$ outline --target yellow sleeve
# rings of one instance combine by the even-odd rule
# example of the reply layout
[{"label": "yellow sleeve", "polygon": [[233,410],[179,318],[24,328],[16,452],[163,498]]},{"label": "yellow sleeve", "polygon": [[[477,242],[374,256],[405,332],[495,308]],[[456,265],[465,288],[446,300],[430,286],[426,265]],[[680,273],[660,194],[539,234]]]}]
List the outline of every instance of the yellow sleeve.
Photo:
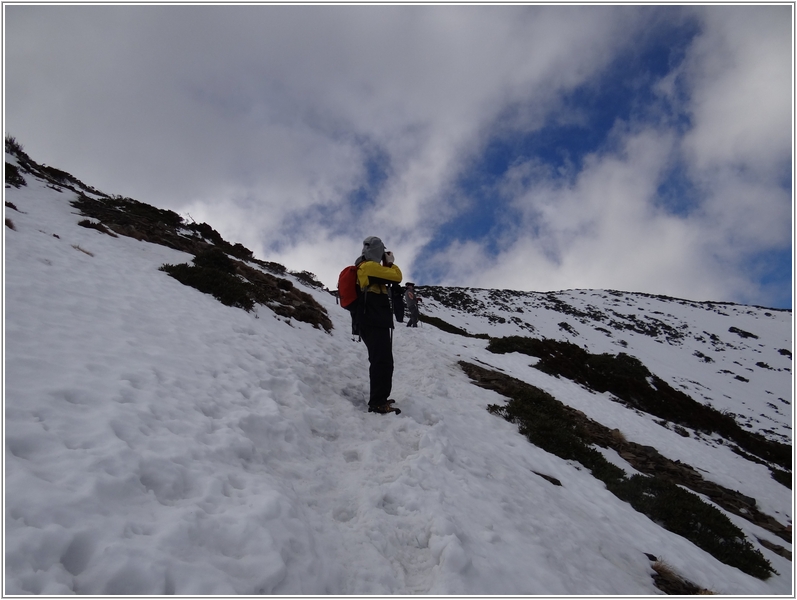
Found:
[{"label": "yellow sleeve", "polygon": [[402,282],[402,274],[398,266],[394,264],[389,267],[384,267],[379,263],[371,261],[367,261],[360,264],[358,268],[358,281],[360,289],[364,289],[370,285],[375,285],[369,282],[371,278],[396,283]]}]

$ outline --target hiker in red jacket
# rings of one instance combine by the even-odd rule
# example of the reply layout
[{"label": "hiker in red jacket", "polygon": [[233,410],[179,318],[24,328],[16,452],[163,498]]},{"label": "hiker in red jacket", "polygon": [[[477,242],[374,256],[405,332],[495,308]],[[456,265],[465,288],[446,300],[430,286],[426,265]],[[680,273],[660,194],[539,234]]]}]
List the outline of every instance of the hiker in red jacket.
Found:
[{"label": "hiker in red jacket", "polygon": [[358,268],[358,280],[363,304],[357,312],[357,319],[361,338],[368,349],[370,386],[369,411],[383,414],[399,411],[393,407],[389,398],[392,388],[392,379],[394,367],[392,348],[393,313],[390,301],[390,284],[402,282],[402,272],[393,262],[393,253],[387,251],[382,241],[378,237],[370,236],[364,240],[362,255],[355,263]]}]

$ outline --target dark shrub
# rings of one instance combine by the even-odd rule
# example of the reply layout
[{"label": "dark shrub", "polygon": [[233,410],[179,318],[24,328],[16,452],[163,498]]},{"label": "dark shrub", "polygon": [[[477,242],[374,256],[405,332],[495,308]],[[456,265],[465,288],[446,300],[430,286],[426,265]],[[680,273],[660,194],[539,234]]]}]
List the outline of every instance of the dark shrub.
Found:
[{"label": "dark shrub", "polygon": [[[285,274],[285,266],[254,259],[251,251],[240,244],[231,244],[223,239],[220,234],[206,223],[184,223],[182,217],[173,211],[160,209],[131,199],[118,196],[94,199],[78,191],[78,198],[70,203],[83,215],[99,220],[117,233],[151,243],[156,243],[194,255],[193,265],[163,265],[161,269],[185,284],[211,294],[225,304],[251,310],[255,303],[263,304],[279,315],[310,323],[329,332],[333,327],[325,308],[308,294],[302,295],[294,287],[292,282],[254,268],[246,263],[252,262],[274,273]],[[309,281],[315,277],[306,273],[305,278]]]},{"label": "dark shrub", "polygon": [[185,285],[193,287],[201,292],[210,294],[225,305],[242,308],[247,311],[253,310],[254,303],[249,294],[248,284],[242,281],[235,276],[217,269],[184,264],[174,265],[164,264],[160,270],[164,271]]},{"label": "dark shrub", "polygon": [[[766,579],[774,572],[769,562],[746,540],[743,532],[732,523],[724,513],[703,501],[700,497],[663,478],[638,475],[628,478],[622,469],[612,464],[598,451],[592,447],[594,433],[591,429],[603,428],[582,415],[581,420],[575,417],[576,412],[567,407],[545,391],[505,375],[472,364],[461,362],[462,369],[481,386],[509,397],[505,406],[489,405],[488,411],[518,425],[519,432],[535,445],[566,460],[577,461],[591,471],[592,475],[606,484],[608,490],[663,527],[691,541],[723,562],[761,579]],[[627,361],[627,365],[631,371],[639,369],[638,361]]]},{"label": "dark shrub", "polygon": [[489,339],[488,334],[472,334],[437,317],[429,316],[420,313],[419,318],[420,321],[431,325],[445,332],[466,337],[485,339]]},{"label": "dark shrub", "polygon": [[778,469],[771,469],[771,475],[774,480],[780,483],[786,487],[792,490],[792,473]]},{"label": "dark shrub", "polygon": [[6,152],[17,156],[24,153],[22,145],[18,143],[15,137],[7,134],[5,136],[5,148]]},{"label": "dark shrub", "polygon": [[72,175],[64,171],[45,165],[40,166],[40,168],[43,172],[46,178],[52,182],[57,183],[71,183],[77,181]]},{"label": "dark shrub", "polygon": [[228,250],[229,254],[243,260],[249,260],[253,257],[253,252],[241,244],[240,243],[236,243],[229,247]]},{"label": "dark shrub", "polygon": [[117,235],[106,228],[102,223],[94,222],[88,219],[85,219],[78,222],[78,225],[83,227],[88,228],[94,229],[102,233],[104,233],[113,237],[118,237]]},{"label": "dark shrub", "polygon": [[495,353],[520,352],[540,359],[535,368],[550,375],[566,377],[598,393],[609,392],[625,404],[681,426],[707,433],[717,433],[735,442],[746,451],[787,470],[791,469],[791,446],[770,440],[759,434],[745,430],[730,416],[698,402],[683,392],[675,389],[652,373],[636,358],[624,353],[595,355],[572,343],[548,339],[540,339],[517,336],[490,339],[487,349]]},{"label": "dark shrub", "polygon": [[209,269],[214,269],[232,275],[236,273],[234,261],[223,251],[215,247],[211,247],[199,253],[194,257],[193,262],[196,266]]},{"label": "dark shrub", "polygon": [[754,334],[740,329],[733,326],[729,328],[729,332],[734,333],[738,335],[743,338],[747,338],[758,339],[758,336]]},{"label": "dark shrub", "polygon": [[307,271],[303,271],[299,272],[292,272],[291,274],[304,283],[311,287],[318,288],[322,288],[323,284],[317,280],[316,276],[312,273]]},{"label": "dark shrub", "polygon": [[296,289],[292,282],[263,272],[231,258],[219,248],[209,247],[197,254],[193,260],[194,265],[164,265],[160,268],[182,283],[212,295],[226,305],[242,308],[251,311],[256,303],[266,306],[278,315],[309,323],[328,332],[334,327],[326,311],[311,295]]},{"label": "dark shrub", "polygon": [[16,166],[8,162],[5,162],[5,184],[17,188],[28,185]]},{"label": "dark shrub", "polygon": [[669,530],[691,541],[719,560],[755,577],[766,579],[774,572],[771,565],[745,537],[743,532],[737,527],[719,510],[703,501],[696,495],[669,482],[642,475],[635,475],[630,478],[607,483],[607,487],[620,498],[628,502],[636,509]]}]

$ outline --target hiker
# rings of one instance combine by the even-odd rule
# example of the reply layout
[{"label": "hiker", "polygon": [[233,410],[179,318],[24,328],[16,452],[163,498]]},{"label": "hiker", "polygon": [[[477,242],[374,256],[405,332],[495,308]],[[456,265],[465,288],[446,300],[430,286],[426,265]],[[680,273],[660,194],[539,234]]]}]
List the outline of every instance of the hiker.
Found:
[{"label": "hiker", "polygon": [[415,283],[407,282],[406,289],[404,296],[406,307],[409,313],[409,318],[407,323],[407,327],[417,327],[419,316],[419,311],[418,304],[422,301],[417,295],[415,291]]},{"label": "hiker", "polygon": [[378,237],[370,236],[365,239],[362,254],[355,262],[359,287],[361,291],[361,300],[363,304],[357,311],[360,336],[368,349],[370,385],[369,412],[385,414],[400,411],[392,407],[392,401],[388,399],[392,389],[392,379],[394,367],[392,344],[393,315],[390,298],[392,284],[399,284],[403,278],[399,267],[395,265],[392,252],[386,251],[384,244]]}]

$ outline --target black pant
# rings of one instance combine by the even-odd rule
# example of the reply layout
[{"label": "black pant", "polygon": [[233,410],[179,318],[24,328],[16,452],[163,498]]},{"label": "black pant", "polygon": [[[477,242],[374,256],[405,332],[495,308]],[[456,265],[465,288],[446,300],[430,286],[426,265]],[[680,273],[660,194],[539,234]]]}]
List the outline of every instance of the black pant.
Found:
[{"label": "black pant", "polygon": [[392,350],[391,330],[389,328],[371,327],[363,325],[360,330],[360,335],[368,350],[370,383],[370,393],[369,406],[374,407],[386,404],[392,389],[392,380],[394,365]]}]

